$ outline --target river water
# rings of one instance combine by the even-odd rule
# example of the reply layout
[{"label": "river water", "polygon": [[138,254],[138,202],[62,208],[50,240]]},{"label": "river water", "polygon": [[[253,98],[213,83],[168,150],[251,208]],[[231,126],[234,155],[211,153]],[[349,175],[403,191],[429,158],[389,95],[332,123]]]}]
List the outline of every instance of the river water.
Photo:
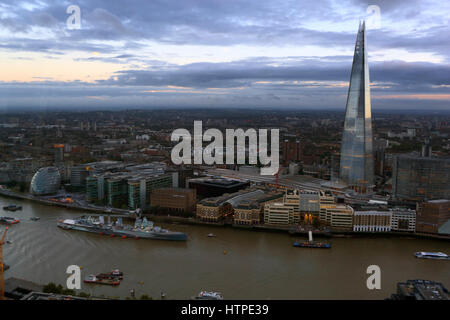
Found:
[{"label": "river water", "polygon": [[[83,232],[62,230],[56,226],[56,219],[79,216],[81,212],[0,197],[0,206],[15,203],[24,207],[22,211],[12,212],[2,211],[0,215],[14,216],[20,219],[20,223],[9,228],[7,239],[13,243],[4,245],[4,259],[11,267],[5,274],[5,278],[14,277],[22,278],[43,284],[50,282],[66,285],[66,267],[74,264],[82,267],[82,277],[119,268],[124,272],[124,279],[118,287],[82,284],[82,291],[97,295],[123,298],[129,295],[130,289],[134,289],[137,296],[147,294],[159,300],[161,290],[166,293],[168,299],[187,299],[196,294],[202,289],[220,291],[226,299],[384,299],[396,291],[396,282],[411,279],[427,279],[441,282],[450,290],[450,261],[417,259],[412,255],[417,251],[441,251],[450,254],[450,242],[408,238],[331,238],[332,246],[331,250],[292,248],[293,236],[282,233],[254,232],[240,229],[176,224],[161,225],[171,230],[187,232],[189,238],[187,242],[178,242],[113,238]],[[365,271],[369,265],[378,265],[381,269],[381,290],[368,290],[366,284],[368,276]],[[33,216],[40,217],[40,221],[30,221]],[[209,232],[216,234],[215,238],[206,237]],[[5,226],[0,226],[2,233]]]}]

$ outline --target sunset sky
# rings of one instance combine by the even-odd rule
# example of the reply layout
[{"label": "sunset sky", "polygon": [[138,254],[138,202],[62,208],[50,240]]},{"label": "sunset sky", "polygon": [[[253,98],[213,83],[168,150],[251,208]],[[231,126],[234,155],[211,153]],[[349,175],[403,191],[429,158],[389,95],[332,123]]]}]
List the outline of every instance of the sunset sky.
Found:
[{"label": "sunset sky", "polygon": [[[433,110],[450,110],[450,2],[425,0],[409,1],[317,0],[313,1],[269,0],[148,0],[114,1],[109,0],[65,1],[37,0],[33,1],[1,0],[0,8],[0,110],[58,108],[71,110],[91,108],[219,107],[325,109],[344,110],[356,34],[360,20],[367,19],[367,38],[372,94],[372,106],[374,110],[398,109]],[[68,29],[66,21],[70,15],[65,10],[71,5],[78,5],[81,12],[80,29]],[[369,5],[378,5],[380,16],[368,9]]]}]

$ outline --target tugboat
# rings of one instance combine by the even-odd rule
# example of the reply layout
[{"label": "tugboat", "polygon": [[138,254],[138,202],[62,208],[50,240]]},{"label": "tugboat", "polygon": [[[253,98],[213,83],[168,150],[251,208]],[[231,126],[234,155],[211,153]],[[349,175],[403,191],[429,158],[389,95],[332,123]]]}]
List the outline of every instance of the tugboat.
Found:
[{"label": "tugboat", "polygon": [[8,217],[4,216],[5,217],[0,217],[0,224],[4,224],[9,225],[16,224],[20,222],[20,220],[12,217]]},{"label": "tugboat", "polygon": [[428,259],[429,259],[448,260],[450,260],[450,256],[444,253],[440,252],[417,252],[414,254],[417,258]]},{"label": "tugboat", "polygon": [[95,276],[99,279],[114,279],[123,280],[123,272],[117,269],[114,270],[108,273],[101,273]]},{"label": "tugboat", "polygon": [[118,285],[120,284],[120,280],[113,278],[115,279],[108,279],[104,278],[104,279],[96,277],[95,275],[88,275],[84,280],[85,283],[100,284],[107,285],[111,285],[113,286]]},{"label": "tugboat", "polygon": [[321,242],[313,241],[312,235],[312,231],[309,231],[309,239],[308,241],[298,242],[300,241],[295,241],[293,244],[294,247],[313,248],[323,248],[327,249],[331,248],[331,244],[329,243],[325,243]]},{"label": "tugboat", "polygon": [[223,297],[221,293],[219,292],[210,292],[202,290],[197,296],[193,297],[193,300],[223,300]]},{"label": "tugboat", "polygon": [[4,210],[9,211],[13,211],[22,210],[22,206],[18,206],[14,204],[10,204],[12,205],[4,206],[3,208]]}]

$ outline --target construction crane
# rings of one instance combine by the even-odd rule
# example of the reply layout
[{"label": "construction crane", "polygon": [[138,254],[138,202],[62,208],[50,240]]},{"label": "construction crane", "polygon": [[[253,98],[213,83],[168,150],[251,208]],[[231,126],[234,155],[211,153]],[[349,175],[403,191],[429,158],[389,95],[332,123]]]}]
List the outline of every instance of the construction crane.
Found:
[{"label": "construction crane", "polygon": [[5,299],[4,294],[4,273],[3,254],[3,245],[5,242],[6,235],[7,233],[8,228],[7,226],[0,241],[0,300],[4,300]]}]

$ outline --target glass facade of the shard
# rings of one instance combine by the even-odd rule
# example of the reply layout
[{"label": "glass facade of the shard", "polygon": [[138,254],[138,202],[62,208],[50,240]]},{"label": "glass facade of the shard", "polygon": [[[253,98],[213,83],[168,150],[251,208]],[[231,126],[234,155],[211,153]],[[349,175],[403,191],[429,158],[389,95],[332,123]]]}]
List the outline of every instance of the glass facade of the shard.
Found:
[{"label": "glass facade of the shard", "polygon": [[349,88],[346,107],[346,111],[344,129],[342,140],[340,167],[340,179],[344,182],[351,186],[367,187],[373,184],[374,176],[371,112],[371,105],[369,81],[369,73],[366,49],[365,25],[363,21],[359,28],[355,48]]}]

